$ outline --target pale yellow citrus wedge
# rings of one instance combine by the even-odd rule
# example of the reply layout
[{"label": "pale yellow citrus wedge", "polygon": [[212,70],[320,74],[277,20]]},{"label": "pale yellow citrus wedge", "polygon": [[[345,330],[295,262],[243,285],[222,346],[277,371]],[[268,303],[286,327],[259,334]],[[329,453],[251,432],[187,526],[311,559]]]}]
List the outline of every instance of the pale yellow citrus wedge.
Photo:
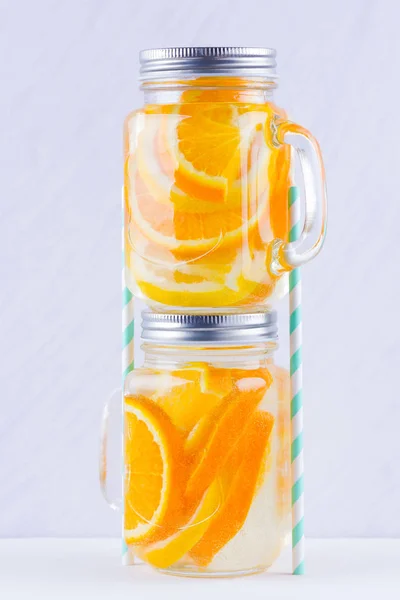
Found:
[{"label": "pale yellow citrus wedge", "polygon": [[167,413],[176,427],[186,434],[190,431],[203,415],[213,409],[218,402],[220,397],[217,392],[205,387],[203,381],[207,376],[205,374],[208,368],[206,362],[198,365],[188,365],[188,368],[173,370],[169,372],[171,379],[171,388],[167,391],[155,392],[152,397],[153,401]]},{"label": "pale yellow citrus wedge", "polygon": [[220,484],[217,479],[205,493],[197,509],[188,522],[175,533],[166,539],[146,547],[139,550],[139,556],[148,563],[159,568],[167,568],[175,563],[187,554],[203,536],[217,514],[222,501]]},{"label": "pale yellow citrus wedge", "polygon": [[160,389],[152,394],[151,399],[168,414],[173,424],[186,435],[190,432],[201,419],[215,409],[223,397],[231,390],[233,385],[229,370],[214,367],[204,362],[195,362],[186,364],[185,368],[168,371],[170,385],[168,389]]},{"label": "pale yellow citrus wedge", "polygon": [[273,291],[276,281],[270,277],[266,269],[264,252],[259,261],[260,267],[254,262],[252,266],[257,267],[249,272],[250,280],[239,272],[235,274],[235,267],[229,267],[229,273],[224,273],[225,265],[219,273],[217,269],[209,269],[194,265],[192,273],[190,265],[182,269],[164,265],[152,264],[150,255],[146,258],[140,256],[128,247],[126,255],[128,285],[133,289],[138,289],[136,293],[141,294],[155,307],[159,305],[195,307],[228,307],[240,304],[249,306],[262,303]]},{"label": "pale yellow citrus wedge", "polygon": [[153,305],[159,304],[173,306],[198,307],[227,307],[241,304],[250,306],[262,302],[273,291],[276,279],[271,278],[266,270],[265,251],[255,253],[253,261],[246,272],[241,271],[242,265],[239,259],[236,264],[230,266],[228,273],[224,273],[225,265],[220,272],[194,265],[192,275],[190,263],[181,273],[180,268],[176,268],[174,273],[170,273],[174,267],[161,266],[155,265],[143,258],[133,254],[128,260],[138,286],[145,297],[152,301]]}]

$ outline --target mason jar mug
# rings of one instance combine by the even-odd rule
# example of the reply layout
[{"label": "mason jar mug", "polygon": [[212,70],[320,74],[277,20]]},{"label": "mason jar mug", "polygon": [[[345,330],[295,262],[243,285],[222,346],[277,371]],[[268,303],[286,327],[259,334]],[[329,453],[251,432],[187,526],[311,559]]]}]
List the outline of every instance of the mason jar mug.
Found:
[{"label": "mason jar mug", "polygon": [[274,364],[274,354],[277,344],[276,314],[272,313],[213,315],[185,315],[145,312],[143,316],[144,365],[126,376],[124,387],[124,537],[131,560],[136,556],[155,568],[171,574],[194,576],[224,576],[255,573],[267,569],[278,556],[290,531],[290,447],[289,380],[288,373]]},{"label": "mason jar mug", "polygon": [[[264,308],[285,292],[285,273],[305,263],[319,252],[325,235],[326,219],[326,201],[324,171],[318,143],[306,129],[287,120],[285,111],[274,103],[274,90],[277,86],[274,50],[259,48],[169,48],[143,51],[140,56],[144,106],[127,116],[124,132],[125,279],[132,293],[153,308],[191,313],[212,312],[218,309],[237,311]],[[297,241],[289,241],[289,196],[292,183],[292,148],[300,159],[304,182],[303,217]]]}]

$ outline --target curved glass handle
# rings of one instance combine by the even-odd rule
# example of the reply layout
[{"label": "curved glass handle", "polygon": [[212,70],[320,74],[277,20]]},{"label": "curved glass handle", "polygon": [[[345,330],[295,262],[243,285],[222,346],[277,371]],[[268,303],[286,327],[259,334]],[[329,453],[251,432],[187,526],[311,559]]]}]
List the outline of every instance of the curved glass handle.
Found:
[{"label": "curved glass handle", "polygon": [[[316,256],[322,248],[326,233],[327,219],[327,198],[325,173],[322,156],[318,142],[306,129],[289,121],[277,122],[277,128],[276,132],[278,143],[291,145],[298,155],[304,180],[305,205],[304,210],[304,224],[300,227],[300,234],[295,236],[296,241],[291,241],[287,243],[282,242],[275,249],[275,263],[278,271],[288,271],[301,266]],[[295,213],[299,217],[300,210],[297,205]],[[290,228],[296,224],[291,220]]]},{"label": "curved glass handle", "polygon": [[[119,434],[121,431],[121,421],[122,391],[120,387],[114,391],[104,405],[101,424],[100,443],[99,468],[99,479],[101,492],[108,505],[114,510],[120,510],[122,505],[122,501],[121,497],[113,498],[109,490],[109,456],[110,450],[109,446],[110,436],[110,418],[112,414],[118,416],[119,428]],[[119,483],[121,480],[121,461],[118,472]],[[120,443],[119,449],[120,459],[122,455],[122,446]],[[118,440],[122,439],[118,435]],[[121,484],[117,486],[121,489]]]}]

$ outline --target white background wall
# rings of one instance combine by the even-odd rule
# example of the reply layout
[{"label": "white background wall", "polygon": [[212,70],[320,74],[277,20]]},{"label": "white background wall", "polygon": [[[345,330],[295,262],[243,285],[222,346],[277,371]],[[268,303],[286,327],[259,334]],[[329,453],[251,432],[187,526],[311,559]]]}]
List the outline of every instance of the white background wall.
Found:
[{"label": "white background wall", "polygon": [[321,142],[325,157],[330,199],[329,233],[323,254],[304,270],[304,335],[307,535],[314,536],[400,536],[400,434],[398,293],[399,261],[399,94],[400,12],[397,1],[243,0],[162,1],[108,0],[0,0],[1,107],[0,332],[1,383],[0,440],[0,536],[95,535],[119,534],[119,518],[108,510],[98,493],[97,466],[99,419],[103,401],[120,379],[120,189],[122,177],[121,132],[123,117],[142,102],[137,86],[138,50],[144,47],[175,45],[268,45],[278,49],[280,84],[277,98],[294,119],[311,129]]}]

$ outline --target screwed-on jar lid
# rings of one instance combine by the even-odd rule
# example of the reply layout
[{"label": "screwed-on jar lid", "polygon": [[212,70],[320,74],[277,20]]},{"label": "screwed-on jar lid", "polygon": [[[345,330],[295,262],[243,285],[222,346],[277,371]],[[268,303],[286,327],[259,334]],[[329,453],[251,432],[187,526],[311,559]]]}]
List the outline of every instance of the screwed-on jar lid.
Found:
[{"label": "screwed-on jar lid", "polygon": [[139,55],[140,65],[140,81],[145,81],[161,79],[176,79],[178,74],[184,78],[188,76],[211,76],[215,75],[224,76],[263,77],[267,76],[273,79],[276,75],[276,50],[269,48],[247,47],[171,47],[167,48],[148,49],[141,51]]},{"label": "screwed-on jar lid", "polygon": [[239,314],[233,313],[229,314],[197,315],[170,313],[157,313],[146,309],[142,314],[142,341],[153,342],[161,344],[182,345],[190,344],[213,345],[233,345],[250,344],[270,341],[275,343],[278,338],[277,315],[276,311]]}]

